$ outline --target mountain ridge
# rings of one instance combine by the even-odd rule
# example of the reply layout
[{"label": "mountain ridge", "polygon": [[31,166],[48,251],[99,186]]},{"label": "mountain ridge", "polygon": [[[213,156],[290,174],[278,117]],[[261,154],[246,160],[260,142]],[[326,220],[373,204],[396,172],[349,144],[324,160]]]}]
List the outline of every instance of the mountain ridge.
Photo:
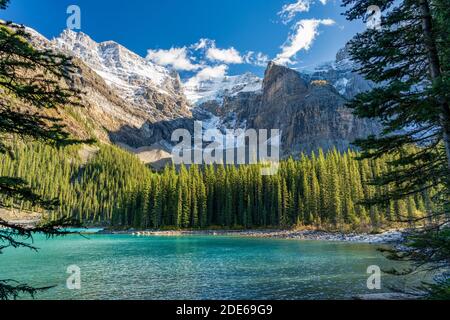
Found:
[{"label": "mountain ridge", "polygon": [[74,57],[81,70],[73,79],[77,87],[87,92],[84,99],[86,110],[80,111],[91,124],[96,135],[101,135],[102,141],[123,146],[128,150],[157,146],[165,152],[170,152],[172,147],[171,134],[175,129],[184,128],[192,132],[194,120],[204,121],[207,128],[215,127],[223,131],[227,129],[280,129],[282,133],[282,155],[298,157],[302,153],[310,153],[320,148],[326,150],[333,148],[343,151],[351,147],[351,143],[354,139],[377,133],[378,129],[376,123],[355,118],[345,106],[345,102],[357,94],[371,88],[371,84],[355,73],[346,48],[337,53],[336,61],[307,74],[270,62],[262,79],[251,73],[240,75],[206,79],[195,82],[182,82],[177,72],[157,65],[136,54],[114,41],[96,42],[85,34],[66,30],[58,37],[50,41],[36,32],[32,34],[39,46],[47,45]]},{"label": "mountain ridge", "polygon": [[352,142],[356,139],[378,134],[380,129],[379,123],[369,120],[356,118],[345,105],[348,99],[345,95],[352,96],[369,88],[371,84],[366,82],[347,81],[345,88],[340,88],[335,85],[335,77],[341,73],[352,79],[362,79],[347,68],[337,69],[332,68],[326,71],[314,72],[310,74],[304,74],[271,61],[266,69],[261,92],[254,92],[240,93],[234,97],[228,97],[221,102],[213,101],[200,105],[222,119],[220,126],[235,129],[239,128],[270,129],[274,128],[282,131],[282,157],[292,156],[298,157],[303,153],[309,154],[319,149],[328,150],[336,148],[340,151],[345,151],[352,147]]}]

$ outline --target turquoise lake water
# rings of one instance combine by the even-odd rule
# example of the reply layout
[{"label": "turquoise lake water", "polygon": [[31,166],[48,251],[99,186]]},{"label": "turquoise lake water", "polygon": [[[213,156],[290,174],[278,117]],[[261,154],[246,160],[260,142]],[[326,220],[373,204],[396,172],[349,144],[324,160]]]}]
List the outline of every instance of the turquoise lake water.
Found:
[{"label": "turquoise lake water", "polygon": [[[386,269],[395,265],[380,254],[375,245],[310,241],[261,239],[202,236],[176,237],[139,237],[128,235],[89,235],[87,239],[76,234],[62,238],[47,240],[41,237],[35,238],[35,245],[41,249],[38,253],[24,249],[7,249],[0,257],[0,279],[13,279],[35,286],[52,285],[56,287],[37,295],[38,299],[197,299],[286,299],[290,300],[317,299],[349,299],[358,294],[388,292],[392,286],[400,288],[404,285],[398,277],[382,275],[382,291],[371,291],[367,289],[367,268],[374,264]],[[69,290],[65,283],[69,276],[66,269],[72,265],[79,266],[81,273],[81,290]]]}]

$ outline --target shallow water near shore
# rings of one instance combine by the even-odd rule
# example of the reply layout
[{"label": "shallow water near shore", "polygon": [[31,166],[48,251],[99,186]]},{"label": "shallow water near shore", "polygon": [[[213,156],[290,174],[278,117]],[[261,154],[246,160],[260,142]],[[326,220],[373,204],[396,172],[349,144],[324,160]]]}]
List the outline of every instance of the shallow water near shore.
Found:
[{"label": "shallow water near shore", "polygon": [[[13,279],[36,287],[54,285],[55,287],[36,295],[37,299],[190,299],[283,299],[292,300],[315,299],[348,299],[364,294],[392,292],[390,287],[404,288],[404,279],[383,274],[381,280],[382,290],[367,290],[367,267],[376,265],[383,269],[402,266],[388,260],[376,249],[380,246],[367,244],[271,239],[255,239],[222,236],[140,237],[129,235],[97,234],[86,238],[76,235],[47,240],[42,237],[35,237],[35,245],[41,249],[38,253],[25,249],[6,249],[4,254],[0,256],[0,279]],[[67,268],[72,265],[79,266],[81,273],[81,290],[69,290],[66,285],[68,276]]]}]

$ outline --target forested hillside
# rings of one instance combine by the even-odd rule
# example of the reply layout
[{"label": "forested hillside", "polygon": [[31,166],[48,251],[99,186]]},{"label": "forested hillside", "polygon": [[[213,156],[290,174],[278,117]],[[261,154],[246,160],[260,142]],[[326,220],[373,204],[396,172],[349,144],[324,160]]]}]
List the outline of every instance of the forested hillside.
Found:
[{"label": "forested hillside", "polygon": [[[95,222],[106,221],[112,217],[126,215],[128,199],[132,198],[132,195],[142,189],[150,178],[150,171],[134,156],[113,146],[102,145],[97,153],[84,165],[78,152],[79,146],[68,147],[63,149],[58,149],[36,142],[32,143],[16,143],[14,147],[15,160],[7,156],[0,156],[0,175],[6,175],[24,178],[36,192],[60,200],[59,209],[50,215],[54,219],[63,215],[73,215],[83,221]],[[38,206],[34,208],[27,202],[14,203],[12,199],[3,199],[6,204],[13,205],[24,210],[39,210]]]},{"label": "forested hillside", "polygon": [[[23,177],[40,194],[59,199],[60,203],[59,209],[50,215],[54,219],[63,216],[72,215],[87,224],[111,225],[118,227],[157,228],[255,227],[287,227],[298,225],[322,227],[330,229],[369,229],[387,226],[402,220],[411,222],[432,209],[431,195],[428,191],[405,200],[391,201],[385,206],[364,207],[361,202],[386,191],[385,187],[375,187],[368,184],[374,176],[386,171],[388,159],[356,161],[354,152],[341,154],[336,151],[325,154],[321,152],[311,157],[304,156],[301,160],[288,160],[281,163],[279,173],[273,176],[261,176],[260,166],[209,166],[203,169],[196,166],[178,169],[167,167],[163,172],[155,173],[145,166],[134,156],[113,146],[101,145],[98,152],[86,163],[82,161],[77,150],[80,146],[57,149],[37,143],[15,143],[16,160],[0,155],[0,175]],[[4,198],[9,205],[14,205],[26,210],[40,210],[27,203],[17,203]]]}]

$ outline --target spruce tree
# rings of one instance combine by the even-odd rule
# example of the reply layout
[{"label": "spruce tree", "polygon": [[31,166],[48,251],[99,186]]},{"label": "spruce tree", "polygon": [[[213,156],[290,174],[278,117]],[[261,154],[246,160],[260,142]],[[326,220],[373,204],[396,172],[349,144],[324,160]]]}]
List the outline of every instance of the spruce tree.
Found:
[{"label": "spruce tree", "polygon": [[[389,197],[398,199],[430,187],[441,184],[449,185],[450,151],[450,110],[448,104],[448,75],[450,67],[448,63],[448,22],[440,21],[441,10],[448,12],[449,8],[440,1],[428,0],[404,0],[397,5],[396,1],[386,0],[371,1],[367,0],[344,0],[344,5],[351,7],[346,13],[349,20],[365,17],[367,8],[371,5],[379,5],[386,13],[382,20],[381,30],[370,29],[356,36],[350,43],[350,49],[353,59],[360,65],[357,71],[378,85],[374,90],[358,95],[349,105],[359,117],[379,119],[385,128],[380,136],[357,141],[357,145],[361,147],[365,158],[377,158],[386,154],[398,157],[391,164],[396,168],[386,175],[378,176],[375,182],[379,185],[395,183],[399,186],[390,192]],[[412,152],[410,148],[420,146],[420,150]],[[448,193],[444,200],[448,203]]]},{"label": "spruce tree", "polygon": [[[371,183],[377,186],[390,186],[389,190],[379,194],[372,194],[367,204],[388,206],[391,200],[397,200],[397,214],[412,221],[414,212],[411,196],[441,187],[441,192],[434,197],[437,202],[436,210],[425,216],[413,221],[425,223],[438,218],[439,223],[427,227],[424,234],[414,236],[411,253],[406,258],[417,262],[418,266],[450,265],[450,260],[447,249],[450,245],[448,227],[442,227],[450,218],[450,98],[450,36],[448,18],[450,14],[450,7],[447,0],[344,0],[343,5],[348,7],[346,15],[349,20],[367,18],[367,9],[372,5],[378,5],[383,13],[380,29],[370,29],[357,35],[349,44],[352,57],[359,66],[357,71],[376,84],[375,89],[357,96],[349,105],[359,117],[378,119],[384,127],[381,135],[358,141],[357,145],[362,149],[362,158],[376,159],[387,154],[392,159],[389,172],[376,176]],[[433,252],[433,259],[428,255]]]},{"label": "spruce tree", "polygon": [[[65,106],[73,106],[78,105],[79,92],[68,85],[60,84],[63,82],[70,83],[70,74],[76,70],[69,57],[46,50],[35,49],[31,44],[29,36],[24,28],[10,23],[0,22],[0,154],[6,154],[10,157],[14,157],[11,142],[16,137],[39,140],[57,146],[64,146],[75,142],[64,129],[60,119],[46,115],[45,111]],[[31,228],[24,228],[20,226],[0,219],[0,226],[7,229],[0,229],[0,241],[4,243],[0,248],[0,252],[7,247],[26,247],[37,250],[34,246],[19,241],[20,238],[31,238],[34,233],[41,233],[51,236],[65,234],[57,230],[55,226],[64,226],[73,223],[68,219],[61,219],[45,225]],[[54,209],[58,204],[58,199],[54,199],[49,195],[40,195],[34,192],[27,182],[19,178],[8,176],[0,176],[0,195],[16,200],[8,204],[26,201],[38,206],[48,209]],[[0,299],[17,298],[19,294],[27,293],[33,295],[39,290],[27,285],[16,285],[13,281],[0,279]],[[5,9],[10,0],[0,0],[0,9]],[[5,202],[0,199],[0,207],[5,207]]]}]

